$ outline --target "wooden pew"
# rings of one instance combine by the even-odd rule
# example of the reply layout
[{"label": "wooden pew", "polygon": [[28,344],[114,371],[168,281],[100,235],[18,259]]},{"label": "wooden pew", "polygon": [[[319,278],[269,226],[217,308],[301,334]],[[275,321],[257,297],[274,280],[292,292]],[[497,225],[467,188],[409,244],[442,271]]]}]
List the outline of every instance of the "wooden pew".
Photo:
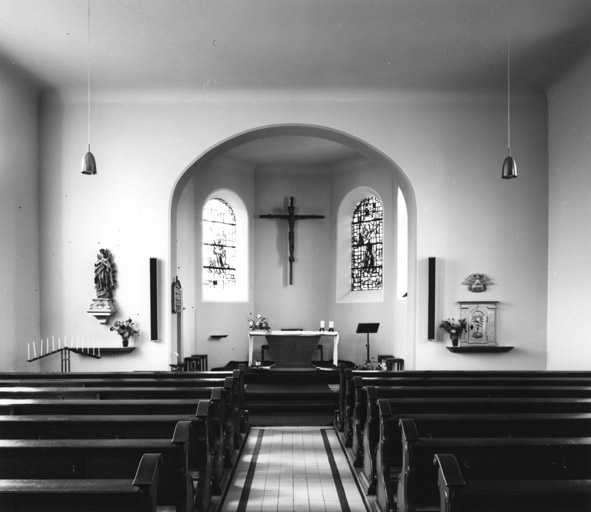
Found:
[{"label": "wooden pew", "polygon": [[212,380],[203,380],[199,386],[186,386],[178,387],[167,386],[149,387],[143,386],[137,387],[121,386],[115,381],[111,386],[75,387],[68,386],[64,387],[51,386],[31,387],[14,387],[0,388],[0,399],[60,399],[64,400],[79,399],[95,399],[99,400],[120,399],[134,400],[157,399],[212,399],[214,418],[219,422],[223,437],[221,444],[225,463],[228,468],[235,462],[240,443],[244,440],[240,431],[238,407],[234,400],[232,377],[228,377],[219,382],[225,387],[216,388],[202,385]]},{"label": "wooden pew", "polygon": [[193,415],[41,415],[6,415],[0,416],[0,439],[110,439],[161,439],[172,438],[178,423],[182,421],[191,421],[192,427],[188,447],[189,468],[197,481],[199,474],[204,475],[198,486],[198,496],[208,496],[212,493],[210,488],[211,472],[211,454],[208,448],[208,438],[207,431],[209,427],[207,415],[203,410],[208,405],[205,401],[202,406],[202,411],[198,411],[197,418]]},{"label": "wooden pew", "polygon": [[358,393],[366,397],[362,402],[366,404],[364,411],[361,407],[355,410],[353,425],[354,432],[352,448],[355,467],[364,467],[364,474],[369,477],[371,473],[370,468],[375,465],[375,457],[377,444],[379,440],[380,420],[377,402],[380,398],[391,399],[394,403],[399,397],[403,399],[422,398],[487,398],[530,398],[535,399],[556,398],[575,399],[580,397],[591,400],[591,387],[565,386],[530,386],[525,384],[520,386],[449,386],[431,387],[409,386],[376,387],[372,386],[358,388]]},{"label": "wooden pew", "polygon": [[[517,413],[517,417],[512,420],[501,420],[502,415],[490,416],[477,419],[473,427],[465,427],[464,430],[469,436],[456,435],[452,430],[460,422],[449,414],[442,415],[442,426],[438,429],[442,436],[420,435],[417,425],[422,420],[418,414],[416,418],[404,418],[399,420],[400,434],[398,438],[385,443],[380,442],[378,453],[378,481],[377,502],[382,511],[394,510],[396,502],[399,510],[415,510],[417,489],[422,493],[419,510],[438,509],[439,504],[432,501],[435,495],[433,485],[425,487],[424,471],[431,475],[432,483],[435,483],[435,472],[432,463],[434,453],[454,453],[457,446],[466,453],[475,447],[503,445],[506,440],[512,447],[525,444],[531,447],[537,447],[556,444],[556,439],[561,441],[560,447],[573,445],[591,455],[591,436],[569,436],[571,432],[579,433],[581,426],[573,427],[573,423],[562,424],[558,415],[546,420],[542,420],[543,414],[538,414],[536,419],[524,418],[528,414]],[[529,434],[523,430],[536,421],[540,424],[547,423],[537,435]],[[430,454],[428,469],[424,469],[425,451],[432,448],[436,451]],[[490,447],[488,457],[494,457],[494,450]],[[421,464],[418,474],[417,466],[419,459]],[[451,430],[446,431],[445,422]],[[524,420],[516,419],[520,415]],[[587,469],[591,472],[591,464]]]},{"label": "wooden pew", "polygon": [[177,373],[173,372],[104,372],[74,373],[0,373],[0,389],[14,386],[41,387],[135,387],[221,387],[233,396],[230,400],[226,398],[227,407],[232,410],[233,444],[239,448],[244,440],[244,436],[248,429],[248,412],[245,408],[244,379],[244,369],[239,370],[216,372],[212,371],[206,372]]},{"label": "wooden pew", "polygon": [[162,461],[160,455],[147,453],[142,456],[135,472],[123,478],[77,479],[59,479],[55,478],[43,479],[0,479],[0,509],[4,512],[77,512],[81,510],[88,512],[101,512],[107,510],[111,512],[155,512],[159,487],[159,483]]},{"label": "wooden pew", "polygon": [[591,399],[543,398],[434,398],[405,398],[401,399],[379,399],[380,438],[374,453],[367,449],[368,457],[364,461],[363,473],[370,492],[376,489],[378,503],[391,502],[392,489],[388,487],[391,473],[397,474],[401,464],[400,433],[392,425],[402,418],[412,418],[418,414],[442,415],[447,414],[464,414],[474,417],[486,414],[537,414],[564,415],[583,413],[591,413]]},{"label": "wooden pew", "polygon": [[[134,470],[144,453],[159,453],[162,457],[159,488],[156,504],[164,506],[175,506],[178,512],[191,512],[197,503],[201,508],[204,503],[196,502],[193,490],[193,483],[189,469],[188,456],[192,425],[191,421],[180,421],[176,426],[172,438],[162,439],[84,439],[0,440],[0,479],[24,479],[33,477],[41,479],[58,478],[64,479],[87,478],[123,478]],[[199,480],[208,480],[209,474],[199,474]],[[202,488],[204,482],[200,482]]]},{"label": "wooden pew", "polygon": [[[438,482],[441,512],[494,512],[498,511],[509,512],[578,512],[591,510],[591,480],[587,478],[567,478],[563,475],[556,479],[549,479],[546,474],[536,480],[530,475],[521,474],[517,479],[511,478],[511,461],[496,455],[488,462],[485,472],[474,472],[474,458],[479,455],[473,454],[458,458],[452,454],[436,454],[434,462],[438,470]],[[532,462],[536,465],[540,462],[537,457],[534,461],[529,460],[519,461],[519,467],[522,471],[525,466],[534,473],[539,469],[535,466],[531,468]]]},{"label": "wooden pew", "polygon": [[378,371],[358,371],[342,368],[340,374],[339,408],[335,413],[335,428],[342,432],[346,446],[351,447],[353,438],[353,418],[356,408],[364,411],[366,406],[364,402],[356,403],[359,399],[364,400],[364,396],[356,397],[356,388],[360,387],[360,379],[362,379],[361,387],[371,385],[375,386],[406,385],[431,387],[438,386],[472,385],[499,386],[509,386],[520,385],[526,382],[530,385],[563,386],[591,386],[591,372],[537,371],[409,371],[398,372]]},{"label": "wooden pew", "polygon": [[227,484],[229,476],[224,464],[222,438],[222,432],[219,421],[215,416],[212,400],[194,400],[190,399],[170,400],[93,400],[84,399],[80,400],[34,399],[0,399],[0,415],[7,415],[106,415],[192,415],[199,424],[199,432],[204,432],[205,438],[199,439],[197,443],[198,448],[204,445],[211,461],[212,481],[212,493],[221,494]]},{"label": "wooden pew", "polygon": [[540,479],[591,479],[591,438],[561,437],[487,438],[482,437],[462,438],[448,438],[444,437],[428,438],[419,436],[414,420],[401,420],[403,453],[402,470],[399,476],[397,496],[398,510],[402,512],[412,512],[416,510],[438,510],[440,505],[437,487],[437,471],[433,463],[436,453],[451,453],[470,462],[474,473],[488,474],[491,461],[496,458],[504,459],[504,472],[515,479],[531,480]]},{"label": "wooden pew", "polygon": [[401,441],[402,437],[401,420],[411,420],[415,422],[417,434],[421,437],[510,437],[516,438],[527,437],[591,437],[591,413],[480,413],[405,413],[393,414],[388,400],[379,400],[378,406],[380,410],[380,440],[376,453],[376,461],[377,469],[371,467],[371,474],[363,476],[367,479],[367,486],[372,486],[377,495],[377,500],[385,510],[394,500],[396,489],[394,483],[401,471],[403,450]]}]

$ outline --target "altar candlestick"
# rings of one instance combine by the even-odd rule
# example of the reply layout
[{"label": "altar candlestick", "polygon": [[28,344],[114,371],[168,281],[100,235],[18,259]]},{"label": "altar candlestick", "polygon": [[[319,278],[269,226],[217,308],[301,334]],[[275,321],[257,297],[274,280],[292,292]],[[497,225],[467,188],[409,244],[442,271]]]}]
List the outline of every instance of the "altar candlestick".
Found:
[{"label": "altar candlestick", "polygon": [[320,322],[320,331],[324,331],[325,329],[325,321],[323,320],[321,321]]},{"label": "altar candlestick", "polygon": [[40,343],[40,357],[43,356],[43,341],[41,338]]},{"label": "altar candlestick", "polygon": [[55,351],[55,344],[54,335],[52,335],[52,351],[56,352]]},{"label": "altar candlestick", "polygon": [[49,337],[47,337],[46,340],[46,354],[49,354]]},{"label": "altar candlestick", "polygon": [[37,355],[36,354],[36,342],[33,342],[33,351],[34,357],[36,360]]},{"label": "altar candlestick", "polygon": [[61,338],[58,337],[58,350],[61,350]]},{"label": "altar candlestick", "polygon": [[333,321],[329,321],[329,331],[334,331],[334,323]]}]

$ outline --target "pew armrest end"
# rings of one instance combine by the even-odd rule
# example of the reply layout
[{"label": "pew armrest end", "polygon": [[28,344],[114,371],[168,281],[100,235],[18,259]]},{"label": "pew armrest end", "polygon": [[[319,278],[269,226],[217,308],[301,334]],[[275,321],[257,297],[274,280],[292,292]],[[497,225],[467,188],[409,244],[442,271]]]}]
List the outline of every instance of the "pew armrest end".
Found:
[{"label": "pew armrest end", "polygon": [[158,476],[161,464],[162,464],[162,456],[158,453],[145,453],[141,459],[132,485],[142,488],[149,487],[158,481]]}]

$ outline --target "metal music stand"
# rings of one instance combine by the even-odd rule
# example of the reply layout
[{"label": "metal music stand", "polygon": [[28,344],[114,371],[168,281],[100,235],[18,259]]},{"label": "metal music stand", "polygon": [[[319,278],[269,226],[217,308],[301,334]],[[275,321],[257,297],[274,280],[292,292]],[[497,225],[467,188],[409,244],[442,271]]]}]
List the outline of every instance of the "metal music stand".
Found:
[{"label": "metal music stand", "polygon": [[378,333],[379,323],[359,323],[357,327],[356,333],[367,333],[367,341],[366,345],[367,351],[367,363],[371,362],[370,361],[370,350],[369,333]]}]

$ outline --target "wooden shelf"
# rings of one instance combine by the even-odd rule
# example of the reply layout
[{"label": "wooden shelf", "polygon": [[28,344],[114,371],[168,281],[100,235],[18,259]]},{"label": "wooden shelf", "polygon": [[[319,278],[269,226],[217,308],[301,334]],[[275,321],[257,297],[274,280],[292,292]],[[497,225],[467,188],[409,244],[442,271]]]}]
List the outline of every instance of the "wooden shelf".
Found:
[{"label": "wooden shelf", "polygon": [[101,347],[100,349],[100,353],[101,355],[106,354],[104,355],[111,354],[120,354],[129,353],[133,352],[136,348],[135,346],[130,346],[132,347]]},{"label": "wooden shelf", "polygon": [[468,353],[472,354],[483,353],[502,353],[507,352],[513,349],[513,346],[499,346],[491,345],[489,346],[472,346],[474,347],[460,346],[455,347],[451,346],[445,346],[449,351],[455,353]]}]

